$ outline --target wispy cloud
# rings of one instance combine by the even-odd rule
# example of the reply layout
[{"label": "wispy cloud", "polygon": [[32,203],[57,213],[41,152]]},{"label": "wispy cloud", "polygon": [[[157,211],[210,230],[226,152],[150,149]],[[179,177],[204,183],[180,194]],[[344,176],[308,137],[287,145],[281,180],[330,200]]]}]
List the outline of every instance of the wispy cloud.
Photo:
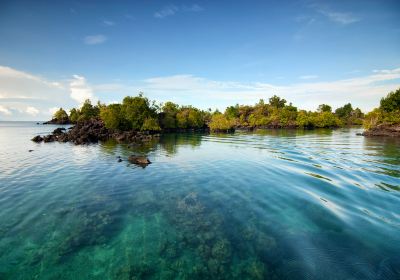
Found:
[{"label": "wispy cloud", "polygon": [[36,119],[43,120],[48,119],[54,111],[61,106],[67,110],[77,106],[88,98],[95,102],[99,96],[106,103],[121,101],[124,96],[142,91],[150,98],[161,102],[172,101],[182,104],[190,104],[205,109],[209,107],[224,110],[226,106],[233,104],[253,104],[262,98],[266,100],[274,94],[279,95],[302,109],[314,110],[322,103],[329,104],[335,108],[349,102],[363,110],[370,110],[379,105],[379,100],[389,92],[400,87],[400,68],[394,69],[375,70],[366,75],[353,78],[333,81],[325,81],[303,80],[297,83],[278,84],[262,82],[247,83],[232,81],[219,81],[191,75],[179,75],[149,78],[144,80],[131,82],[115,81],[111,83],[99,84],[90,84],[83,75],[74,75],[68,80],[51,81],[42,77],[7,67],[0,66],[0,119],[5,120],[32,120]]},{"label": "wispy cloud", "polygon": [[162,19],[163,18],[174,15],[175,14],[179,11],[179,8],[177,6],[173,5],[169,5],[158,11],[154,13],[154,17]]},{"label": "wispy cloud", "polygon": [[197,4],[195,4],[188,6],[184,5],[182,6],[170,5],[166,6],[162,9],[154,13],[154,17],[157,18],[162,19],[169,16],[172,16],[179,12],[200,12],[204,10],[204,8]]},{"label": "wispy cloud", "polygon": [[316,75],[302,75],[304,76],[300,76],[299,79],[305,80],[314,79],[318,78],[320,76]]},{"label": "wispy cloud", "polygon": [[335,12],[331,11],[321,10],[319,12],[330,19],[332,22],[338,23],[344,25],[346,25],[360,21],[360,18],[356,17],[354,14],[350,13]]},{"label": "wispy cloud", "polygon": [[267,99],[274,94],[281,96],[303,109],[313,110],[317,108],[319,104],[328,103],[334,107],[338,107],[350,102],[366,111],[378,106],[380,98],[396,88],[400,87],[400,68],[391,70],[382,70],[366,76],[349,79],[325,82],[305,82],[290,84],[284,86],[265,83],[242,83],[210,80],[190,75],[180,75],[165,77],[158,77],[145,80],[145,85],[140,88],[146,93],[159,100],[164,101],[173,98],[175,102],[188,103],[193,103],[192,99],[205,105],[203,107],[215,106],[223,110],[227,105],[236,103],[245,104],[257,102],[261,98]]},{"label": "wispy cloud", "polygon": [[25,112],[30,115],[33,116],[37,116],[39,114],[39,110],[36,108],[32,106],[29,106],[27,107]]},{"label": "wispy cloud", "polygon": [[116,24],[114,21],[108,20],[103,20],[103,24],[106,26],[110,26],[108,27],[113,26]]},{"label": "wispy cloud", "polygon": [[97,35],[90,35],[85,37],[84,39],[84,43],[88,45],[92,45],[101,44],[107,41],[107,37],[105,35],[99,34]]},{"label": "wispy cloud", "polygon": [[7,108],[1,105],[0,106],[0,114],[4,114],[5,115],[10,116],[12,115],[11,111]]},{"label": "wispy cloud", "polygon": [[190,6],[183,6],[182,9],[183,11],[188,12],[200,12],[204,11],[204,8],[197,4],[194,4]]}]

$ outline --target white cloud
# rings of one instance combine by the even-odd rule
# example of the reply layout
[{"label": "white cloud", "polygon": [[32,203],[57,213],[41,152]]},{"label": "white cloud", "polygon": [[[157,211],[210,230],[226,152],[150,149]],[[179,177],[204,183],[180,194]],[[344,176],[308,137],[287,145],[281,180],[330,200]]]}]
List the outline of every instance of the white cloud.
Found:
[{"label": "white cloud", "polygon": [[300,76],[299,79],[307,80],[311,79],[315,79],[319,77],[318,75],[302,75],[304,76]]},{"label": "white cloud", "polygon": [[158,11],[154,13],[154,17],[157,18],[162,19],[169,16],[172,16],[179,12],[200,12],[204,11],[204,8],[197,4],[193,4],[189,6],[184,5],[179,7],[175,5],[169,5]]},{"label": "white cloud", "polygon": [[85,37],[84,39],[84,43],[88,45],[93,45],[100,44],[104,43],[107,39],[108,38],[104,35],[100,34],[96,35],[90,35]]},{"label": "white cloud", "polygon": [[110,20],[103,20],[103,24],[106,26],[114,26],[116,23]]},{"label": "white cloud", "polygon": [[331,21],[345,25],[353,23],[360,21],[360,18],[359,18],[355,16],[351,13],[330,12],[325,11],[321,11],[322,14],[328,17]]},{"label": "white cloud", "polygon": [[25,112],[30,115],[33,116],[37,116],[39,114],[39,110],[34,107],[30,106],[27,107]]},{"label": "white cloud", "polygon": [[[0,66],[0,116],[1,120],[47,120],[52,116],[54,112],[51,108],[57,108],[62,107],[68,109],[75,107],[85,98],[91,98],[94,102],[96,98],[90,88],[86,83],[85,77],[75,76],[70,80],[61,80],[55,81],[49,80],[40,76],[29,73],[4,66]],[[74,100],[71,95],[75,97]]]},{"label": "white cloud", "polygon": [[141,89],[149,96],[163,102],[170,100],[185,104],[201,105],[202,108],[212,107],[220,109],[224,109],[228,105],[237,103],[244,104],[249,104],[257,102],[260,98],[267,99],[273,95],[276,94],[291,102],[300,108],[310,110],[315,110],[319,104],[327,103],[335,107],[339,107],[346,103],[351,102],[354,106],[359,107],[364,110],[369,110],[378,106],[380,98],[384,96],[389,92],[400,87],[400,68],[392,70],[385,70],[367,76],[341,80],[324,82],[305,82],[286,85],[282,86],[265,83],[242,83],[210,80],[189,75],[180,75],[165,77],[158,77],[145,80],[145,84]]},{"label": "white cloud", "polygon": [[59,110],[59,107],[52,107],[48,109],[48,113],[52,116]]},{"label": "white cloud", "polygon": [[89,99],[93,101],[97,101],[97,98],[94,96],[92,88],[88,85],[86,80],[85,77],[77,75],[73,75],[73,79],[70,82],[70,94],[71,98],[81,104],[87,99]]},{"label": "white cloud", "polygon": [[190,6],[183,6],[182,9],[183,11],[192,12],[200,12],[204,11],[204,8],[197,4],[194,4]]},{"label": "white cloud", "polygon": [[0,106],[0,114],[8,115],[8,116],[12,115],[11,111],[7,108],[1,105]]},{"label": "white cloud", "polygon": [[170,5],[163,8],[163,9],[154,13],[154,17],[159,18],[161,19],[166,17],[171,16],[178,12],[179,8],[177,6],[173,5]]}]

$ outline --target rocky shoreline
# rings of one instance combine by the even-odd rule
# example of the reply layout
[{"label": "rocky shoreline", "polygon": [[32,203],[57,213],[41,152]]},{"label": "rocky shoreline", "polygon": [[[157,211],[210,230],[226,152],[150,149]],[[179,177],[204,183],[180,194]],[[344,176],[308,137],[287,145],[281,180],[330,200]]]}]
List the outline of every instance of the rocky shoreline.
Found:
[{"label": "rocky shoreline", "polygon": [[38,143],[43,142],[47,143],[50,142],[71,142],[77,145],[95,143],[99,141],[106,141],[112,139],[120,143],[127,143],[144,142],[149,141],[160,136],[158,133],[154,133],[147,131],[142,132],[138,131],[120,131],[107,129],[102,121],[97,119],[91,119],[93,120],[78,123],[67,130],[64,128],[58,128],[53,131],[53,133],[45,136],[38,135],[31,139],[33,141]]},{"label": "rocky shoreline", "polygon": [[396,137],[400,137],[400,124],[393,125],[389,125],[384,124],[380,125],[379,125],[361,133],[360,135],[365,136],[369,136],[367,137],[374,136],[383,136]]}]

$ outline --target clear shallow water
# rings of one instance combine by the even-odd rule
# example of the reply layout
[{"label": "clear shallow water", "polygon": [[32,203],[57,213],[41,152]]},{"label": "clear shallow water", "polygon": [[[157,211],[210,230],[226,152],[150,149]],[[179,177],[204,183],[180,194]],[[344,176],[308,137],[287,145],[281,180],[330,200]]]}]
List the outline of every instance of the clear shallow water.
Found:
[{"label": "clear shallow water", "polygon": [[[111,143],[83,146],[56,143],[36,144],[29,140],[35,135],[52,131],[56,127],[24,123],[0,122],[0,279],[400,279],[400,140],[381,138],[370,139],[354,135],[361,129],[320,130],[314,131],[260,131],[256,133],[238,133],[231,135],[170,134],[148,144],[130,149],[125,146]],[[146,154],[153,163],[144,169],[124,162],[118,163],[116,156],[128,157],[132,153]]]}]

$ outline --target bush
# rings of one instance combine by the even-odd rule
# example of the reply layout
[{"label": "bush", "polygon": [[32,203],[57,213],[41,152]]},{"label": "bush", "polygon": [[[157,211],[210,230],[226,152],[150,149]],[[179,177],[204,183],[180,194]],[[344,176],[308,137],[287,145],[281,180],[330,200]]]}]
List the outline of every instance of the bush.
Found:
[{"label": "bush", "polygon": [[130,128],[136,130],[141,130],[144,123],[146,119],[156,117],[156,109],[150,106],[150,101],[141,94],[138,95],[140,96],[132,97],[129,96],[124,98],[122,104],[121,111],[129,127]]},{"label": "bush", "polygon": [[380,104],[380,109],[386,112],[392,112],[400,110],[400,88],[393,92],[390,92],[387,96],[381,99]]},{"label": "bush", "polygon": [[59,121],[68,121],[69,118],[67,113],[66,112],[66,111],[61,108],[59,110],[54,113],[53,118]]},{"label": "bush", "polygon": [[124,130],[127,126],[126,121],[123,116],[121,112],[121,104],[111,104],[109,105],[101,108],[100,111],[100,117],[103,121],[106,127],[110,129],[117,129]]},{"label": "bush", "polygon": [[228,119],[227,117],[220,113],[219,113],[212,115],[209,125],[210,130],[213,131],[231,131],[234,125],[233,121]]},{"label": "bush", "polygon": [[143,131],[160,131],[161,129],[157,120],[157,119],[150,117],[145,119],[141,129]]}]

